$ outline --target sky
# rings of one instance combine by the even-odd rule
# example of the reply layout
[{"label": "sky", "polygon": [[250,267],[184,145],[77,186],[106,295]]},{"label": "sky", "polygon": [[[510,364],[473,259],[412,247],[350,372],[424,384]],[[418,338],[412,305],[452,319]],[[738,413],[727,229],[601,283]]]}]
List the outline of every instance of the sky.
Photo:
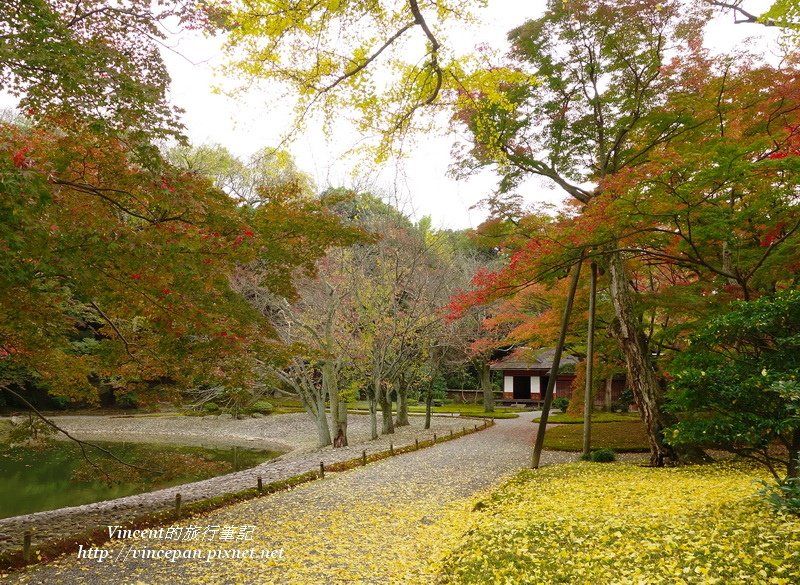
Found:
[{"label": "sky", "polygon": [[[345,123],[336,123],[331,141],[324,137],[320,119],[309,124],[306,131],[285,147],[293,156],[299,168],[311,176],[320,190],[330,186],[364,186],[387,197],[415,220],[430,214],[434,227],[458,229],[476,227],[486,218],[487,210],[473,207],[493,192],[499,178],[489,171],[458,181],[447,176],[454,139],[443,126],[441,132],[417,141],[405,160],[366,170],[358,166],[359,160],[344,155],[358,143],[361,137]],[[197,31],[171,31],[162,52],[172,79],[170,97],[174,103],[185,110],[183,121],[192,144],[221,144],[244,160],[260,148],[276,146],[289,127],[292,115],[291,106],[276,89],[262,86],[234,98],[214,91],[215,86],[230,87],[232,82],[217,73],[223,62],[221,37],[205,37]],[[480,25],[449,32],[448,40],[459,50],[469,52],[480,42],[505,51],[507,31],[540,14],[545,6],[544,0],[489,0],[487,8],[480,11],[483,21]],[[733,24],[733,16],[717,18],[709,30],[707,44],[714,49],[727,52],[744,42],[745,37],[754,36],[762,40],[770,36],[771,31],[762,26]],[[523,186],[522,193],[529,204],[560,201],[562,197],[558,191],[538,180],[531,180]],[[769,1],[751,0],[746,4],[749,10],[758,14],[768,7]],[[13,103],[8,96],[0,96],[0,106]],[[361,169],[359,178],[352,177],[356,167]]]}]

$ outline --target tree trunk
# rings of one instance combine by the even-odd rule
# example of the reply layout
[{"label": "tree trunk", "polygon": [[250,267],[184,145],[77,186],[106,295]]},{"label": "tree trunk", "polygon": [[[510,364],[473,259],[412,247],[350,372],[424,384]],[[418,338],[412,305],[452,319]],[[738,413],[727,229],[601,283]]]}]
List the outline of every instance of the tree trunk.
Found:
[{"label": "tree trunk", "polygon": [[370,419],[371,439],[374,440],[378,438],[377,425],[377,407],[376,396],[374,386],[372,391],[368,393]]},{"label": "tree trunk", "polygon": [[408,416],[408,399],[407,397],[408,389],[407,385],[403,383],[402,376],[396,385],[397,393],[397,415],[395,423],[396,427],[405,426],[409,426],[410,424]]},{"label": "tree trunk", "polygon": [[800,457],[800,428],[794,428],[792,435],[792,441],[789,450],[789,460],[787,468],[787,479],[796,478],[800,477],[800,460],[797,459]]},{"label": "tree trunk", "polygon": [[432,385],[429,384],[427,390],[426,397],[426,401],[425,422],[424,429],[426,430],[430,429],[431,423],[431,414],[433,398],[433,390]]},{"label": "tree trunk", "polygon": [[590,455],[591,441],[591,416],[593,404],[593,376],[594,354],[594,340],[595,314],[597,275],[597,263],[591,262],[591,270],[589,312],[587,339],[587,349],[584,398],[584,412],[583,447],[582,451],[584,456]]},{"label": "tree trunk", "polygon": [[335,435],[334,442],[334,447],[344,447],[348,446],[348,440],[347,435],[348,423],[347,402],[339,399],[336,406],[336,411],[338,415],[334,422],[334,431]]},{"label": "tree trunk", "polygon": [[348,442],[347,437],[347,404],[340,399],[339,393],[338,380],[334,364],[327,362],[322,366],[323,384],[327,389],[327,393],[329,397],[333,428],[334,439],[333,444],[335,448],[347,446]]},{"label": "tree trunk", "polygon": [[480,378],[481,388],[483,392],[483,399],[484,411],[488,413],[494,412],[494,397],[491,382],[491,373],[488,361],[486,361],[481,364]]},{"label": "tree trunk", "polygon": [[379,401],[382,414],[382,427],[381,434],[394,434],[394,427],[392,415],[392,408],[391,391],[390,387],[383,389],[378,381],[375,390],[379,397]]},{"label": "tree trunk", "polygon": [[317,402],[315,416],[318,433],[318,447],[323,447],[331,445],[331,437],[325,409],[325,392],[321,392],[317,397]]},{"label": "tree trunk", "polygon": [[612,395],[613,383],[613,373],[609,373],[608,377],[605,382],[605,389],[604,408],[607,412],[611,410]]},{"label": "tree trunk", "polygon": [[632,296],[621,253],[614,252],[609,255],[610,291],[619,327],[616,333],[624,355],[627,367],[628,383],[636,399],[647,433],[651,451],[650,464],[656,468],[676,459],[674,451],[662,441],[662,431],[665,426],[661,409],[663,397],[641,328],[641,324],[634,311]]}]

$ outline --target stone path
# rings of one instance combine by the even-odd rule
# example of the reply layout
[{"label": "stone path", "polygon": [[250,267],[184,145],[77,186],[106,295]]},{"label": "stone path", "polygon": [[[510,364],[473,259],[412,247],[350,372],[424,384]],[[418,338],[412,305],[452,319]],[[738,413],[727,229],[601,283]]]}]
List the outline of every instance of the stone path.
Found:
[{"label": "stone path", "polygon": [[316,430],[309,416],[304,413],[275,415],[260,419],[235,420],[215,417],[114,417],[80,416],[53,417],[54,422],[80,439],[152,442],[168,442],[176,444],[218,446],[245,446],[253,448],[287,450],[291,452],[253,468],[193,483],[102,502],[9,518],[0,519],[0,550],[16,550],[21,547],[23,532],[32,527],[35,531],[34,544],[64,538],[111,524],[120,524],[142,513],[168,509],[174,506],[175,494],[179,492],[184,502],[207,498],[255,487],[259,475],[265,484],[316,470],[322,460],[326,464],[358,458],[364,449],[369,453],[388,450],[390,441],[396,446],[412,445],[416,437],[424,441],[437,432],[442,436],[451,429],[460,430],[464,425],[471,426],[477,421],[458,417],[433,417],[430,431],[423,430],[424,417],[410,417],[411,427],[399,427],[396,433],[369,442],[369,416],[350,415],[348,433],[351,443],[350,447],[335,449],[328,447],[320,450],[315,447]]},{"label": "stone path", "polygon": [[[111,583],[115,584],[202,583],[228,584],[249,583],[315,584],[364,583],[432,583],[431,560],[455,545],[468,513],[466,503],[477,493],[528,463],[535,428],[529,412],[517,419],[498,420],[495,427],[455,440],[348,471],[288,491],[244,502],[176,523],[174,532],[187,536],[195,526],[207,537],[188,540],[147,539],[110,541],[101,547],[110,555],[103,562],[90,558],[81,558],[74,552],[53,563],[29,569],[10,578],[11,583]],[[575,460],[576,454],[544,452],[544,465]],[[213,539],[208,531],[213,526],[219,527]]]}]

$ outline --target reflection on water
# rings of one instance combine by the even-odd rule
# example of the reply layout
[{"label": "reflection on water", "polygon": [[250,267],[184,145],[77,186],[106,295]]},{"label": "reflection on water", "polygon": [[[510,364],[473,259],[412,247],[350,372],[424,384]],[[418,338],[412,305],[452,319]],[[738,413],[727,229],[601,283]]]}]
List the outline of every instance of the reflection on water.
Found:
[{"label": "reflection on water", "polygon": [[277,452],[240,448],[206,448],[156,444],[93,442],[107,449],[121,460],[136,466],[132,467],[121,464],[100,451],[86,446],[87,454],[93,464],[84,459],[77,443],[59,441],[43,447],[28,447],[0,448],[0,495],[0,518],[101,501],[195,481],[249,468],[281,454]]}]

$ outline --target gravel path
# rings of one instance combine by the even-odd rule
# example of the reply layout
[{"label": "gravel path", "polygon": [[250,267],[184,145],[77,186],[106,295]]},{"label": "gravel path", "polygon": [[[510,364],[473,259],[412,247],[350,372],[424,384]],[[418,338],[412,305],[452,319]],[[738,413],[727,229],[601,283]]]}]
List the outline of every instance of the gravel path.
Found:
[{"label": "gravel path", "polygon": [[316,449],[314,441],[316,429],[306,413],[271,415],[265,418],[237,420],[224,417],[197,417],[174,416],[144,417],[71,416],[53,417],[54,422],[78,438],[88,440],[134,441],[213,446],[236,446],[289,451],[285,454],[253,468],[193,483],[102,502],[9,518],[0,519],[0,550],[18,550],[21,546],[24,531],[29,528],[35,529],[34,544],[67,537],[111,524],[120,524],[142,513],[172,508],[176,492],[180,492],[184,503],[254,487],[259,475],[265,484],[318,469],[320,461],[331,463],[358,458],[364,449],[369,453],[388,450],[390,441],[396,446],[413,445],[415,438],[426,439],[436,432],[443,435],[451,429],[460,430],[464,425],[471,426],[475,421],[458,417],[433,417],[430,431],[423,430],[424,417],[410,417],[411,426],[398,428],[396,434],[369,441],[369,416],[350,415],[348,425],[349,447]]},{"label": "gravel path", "polygon": [[[111,541],[102,546],[111,556],[104,562],[68,554],[52,564],[32,568],[11,578],[12,583],[107,583],[111,584],[204,583],[227,584],[244,583],[327,584],[350,583],[431,583],[430,560],[455,544],[468,511],[464,504],[478,492],[495,484],[504,476],[527,464],[535,428],[528,413],[517,419],[500,420],[490,429],[430,448],[385,460],[304,485],[293,490],[237,504],[174,524],[178,528],[218,526],[231,528],[245,539],[213,539],[184,541],[157,539]],[[542,462],[548,464],[572,461],[578,456],[570,453],[544,452]],[[150,555],[167,555],[169,550],[201,556],[193,558],[133,558],[148,549]],[[240,532],[243,525],[254,525],[251,541]],[[250,549],[254,557],[246,557]]]}]

